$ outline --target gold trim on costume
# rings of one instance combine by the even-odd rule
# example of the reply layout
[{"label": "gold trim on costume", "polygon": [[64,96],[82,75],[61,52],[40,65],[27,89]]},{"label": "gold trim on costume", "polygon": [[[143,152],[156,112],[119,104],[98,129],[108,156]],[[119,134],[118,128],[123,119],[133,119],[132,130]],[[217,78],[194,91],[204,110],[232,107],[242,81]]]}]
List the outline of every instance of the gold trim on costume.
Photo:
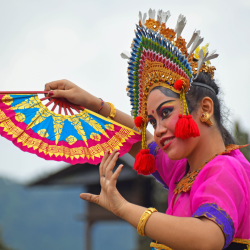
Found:
[{"label": "gold trim on costume", "polygon": [[246,239],[236,238],[234,238],[232,242],[238,243],[241,244],[246,244],[247,245],[247,249],[245,250],[250,250],[250,240]]},{"label": "gold trim on costume", "polygon": [[[250,240],[246,239],[234,238],[232,242],[241,244],[245,244],[247,245],[247,249],[245,250],[250,250]],[[153,247],[158,250],[163,250],[161,249],[168,250],[174,250],[162,244],[154,243],[156,242],[151,242],[150,247]]]},{"label": "gold trim on costume", "polygon": [[187,174],[179,181],[174,190],[174,194],[178,194],[182,192],[186,192],[190,190],[197,176],[202,169],[205,165],[216,157],[216,156],[225,154],[229,153],[234,150],[242,148],[247,146],[249,145],[244,145],[242,146],[230,144],[231,145],[227,145],[225,151],[222,152],[213,156],[213,157],[206,161],[205,162],[203,165],[196,170]]},{"label": "gold trim on costume", "polygon": [[172,250],[172,249],[162,244],[154,243],[156,242],[151,242],[150,247],[153,247],[158,250],[163,250],[161,249],[168,250]]}]

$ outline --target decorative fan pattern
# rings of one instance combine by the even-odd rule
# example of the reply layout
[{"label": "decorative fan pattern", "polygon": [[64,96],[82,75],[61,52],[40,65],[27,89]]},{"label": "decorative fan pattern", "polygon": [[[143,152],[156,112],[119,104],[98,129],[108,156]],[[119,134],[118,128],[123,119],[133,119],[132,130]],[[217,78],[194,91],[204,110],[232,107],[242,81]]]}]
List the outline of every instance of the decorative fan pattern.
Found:
[{"label": "decorative fan pattern", "polygon": [[65,161],[72,164],[88,162],[94,164],[98,164],[101,160],[106,150],[112,151],[118,149],[121,156],[129,151],[129,150],[134,143],[141,140],[141,135],[137,132],[89,110],[85,109],[78,114],[68,115],[57,114],[47,108],[35,94],[2,94],[0,97],[0,134],[11,141],[22,150],[35,154],[47,160]]}]

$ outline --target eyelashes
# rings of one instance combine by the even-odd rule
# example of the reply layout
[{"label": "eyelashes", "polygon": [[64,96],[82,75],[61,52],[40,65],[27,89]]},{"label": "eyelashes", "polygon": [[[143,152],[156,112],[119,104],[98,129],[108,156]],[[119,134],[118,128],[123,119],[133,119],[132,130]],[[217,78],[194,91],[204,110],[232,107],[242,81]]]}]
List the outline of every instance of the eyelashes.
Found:
[{"label": "eyelashes", "polygon": [[152,118],[148,120],[150,121],[149,122],[153,127],[154,129],[156,126],[156,120]]},{"label": "eyelashes", "polygon": [[170,115],[173,110],[173,107],[169,107],[165,108],[163,107],[159,112],[159,113],[162,118],[162,120]]},{"label": "eyelashes", "polygon": [[[167,118],[168,118],[168,117],[172,112],[174,108],[175,107],[171,107],[167,106],[169,107],[161,107],[161,108],[158,112],[158,114],[162,119],[163,120]],[[156,119],[152,118],[151,119],[150,117],[149,122],[153,127],[155,129],[157,125]]]}]

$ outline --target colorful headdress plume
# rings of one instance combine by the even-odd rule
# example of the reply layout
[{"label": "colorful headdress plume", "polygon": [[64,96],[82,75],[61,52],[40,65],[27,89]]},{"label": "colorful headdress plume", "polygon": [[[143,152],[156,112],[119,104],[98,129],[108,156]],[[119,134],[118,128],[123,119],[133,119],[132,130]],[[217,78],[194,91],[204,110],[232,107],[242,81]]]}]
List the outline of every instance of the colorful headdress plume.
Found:
[{"label": "colorful headdress plume", "polygon": [[200,35],[200,31],[194,31],[193,35],[188,43],[180,36],[186,24],[186,16],[179,15],[176,26],[174,30],[166,27],[166,23],[170,16],[170,11],[164,12],[160,9],[157,13],[157,19],[155,19],[155,10],[149,9],[149,16],[148,20],[146,12],[143,16],[139,11],[139,25],[136,25],[135,35],[131,47],[131,53],[124,51],[121,55],[123,59],[128,59],[128,77],[129,83],[127,87],[128,94],[132,107],[131,115],[134,117],[136,126],[142,130],[142,149],[136,158],[134,168],[139,173],[146,175],[155,171],[156,169],[154,158],[149,152],[146,141],[146,127],[148,122],[147,117],[147,99],[151,90],[157,86],[161,86],[169,89],[180,95],[181,107],[181,112],[175,130],[175,136],[184,139],[199,136],[199,129],[189,113],[185,95],[192,85],[193,78],[198,76],[199,72],[207,72],[213,77],[215,68],[204,64],[205,62],[217,57],[218,55],[213,51],[209,53],[206,46],[198,49],[203,40]]}]

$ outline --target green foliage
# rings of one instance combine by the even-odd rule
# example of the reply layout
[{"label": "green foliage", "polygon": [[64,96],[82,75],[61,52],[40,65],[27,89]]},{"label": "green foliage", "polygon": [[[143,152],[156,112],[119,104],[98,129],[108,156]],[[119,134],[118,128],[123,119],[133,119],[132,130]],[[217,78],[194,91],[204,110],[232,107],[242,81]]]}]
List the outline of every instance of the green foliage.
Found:
[{"label": "green foliage", "polygon": [[[240,145],[244,145],[249,144],[249,136],[247,132],[243,131],[240,127],[239,123],[237,121],[235,124],[234,134],[236,141],[237,144]],[[250,160],[250,151],[249,147],[247,147],[240,149],[240,150],[249,162]]]}]

